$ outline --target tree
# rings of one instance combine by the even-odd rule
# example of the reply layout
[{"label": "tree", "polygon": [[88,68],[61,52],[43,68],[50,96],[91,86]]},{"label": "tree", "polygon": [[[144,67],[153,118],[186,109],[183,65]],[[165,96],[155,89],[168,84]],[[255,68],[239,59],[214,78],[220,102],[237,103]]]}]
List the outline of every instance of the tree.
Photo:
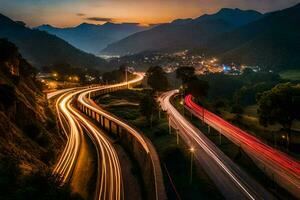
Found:
[{"label": "tree", "polygon": [[17,48],[14,44],[10,42],[5,39],[0,39],[0,62],[12,62],[18,58],[20,56]]},{"label": "tree", "polygon": [[183,84],[187,83],[195,74],[195,69],[194,67],[190,67],[186,66],[188,67],[181,67],[177,68],[176,73],[176,78],[181,79],[182,83]]},{"label": "tree", "polygon": [[133,78],[133,74],[128,71],[126,66],[125,65],[121,65],[119,68],[119,69],[104,73],[102,76],[102,80],[105,82],[111,83],[115,82],[119,82],[126,81],[126,70],[127,72],[127,80],[129,80]]},{"label": "tree", "polygon": [[153,118],[153,114],[158,111],[158,107],[156,102],[155,99],[152,94],[147,94],[141,99],[140,104],[140,111],[143,116],[145,116],[150,124],[151,128],[152,126]]},{"label": "tree", "polygon": [[163,91],[167,89],[169,86],[168,80],[166,74],[161,67],[157,66],[155,67],[150,67],[147,72],[146,74],[148,78],[147,82],[150,86],[155,92],[159,91]]},{"label": "tree", "polygon": [[5,109],[7,109],[14,105],[17,99],[14,87],[12,87],[6,84],[0,84],[0,104],[2,104]]},{"label": "tree", "polygon": [[293,123],[295,119],[300,119],[300,114],[299,110],[300,106],[300,85],[293,85],[290,83],[286,83],[282,84],[279,84],[268,91],[262,93],[258,98],[258,103],[259,107],[258,109],[259,119],[260,123],[264,126],[272,125],[278,123],[286,130],[287,134],[286,139],[287,137],[287,148],[289,147],[291,135],[291,128]]},{"label": "tree", "polygon": [[208,93],[209,85],[207,81],[196,79],[198,78],[194,78],[187,83],[187,88],[186,92],[191,94],[196,98],[202,98],[206,97]]}]

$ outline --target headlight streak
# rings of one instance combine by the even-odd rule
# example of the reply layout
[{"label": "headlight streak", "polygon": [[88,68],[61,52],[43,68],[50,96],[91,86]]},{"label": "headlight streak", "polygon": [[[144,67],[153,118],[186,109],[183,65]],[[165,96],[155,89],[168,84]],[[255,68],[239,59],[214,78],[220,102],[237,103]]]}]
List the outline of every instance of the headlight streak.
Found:
[{"label": "headlight streak", "polygon": [[257,198],[257,194],[253,191],[254,190],[249,188],[250,186],[240,179],[236,172],[231,169],[226,163],[223,159],[219,157],[218,153],[207,144],[200,136],[197,129],[189,122],[174,108],[170,102],[170,97],[179,92],[177,91],[179,90],[172,90],[174,91],[167,92],[161,95],[158,99],[161,105],[163,110],[167,111],[170,116],[172,117],[172,121],[174,121],[179,129],[180,133],[183,134],[182,138],[185,138],[190,139],[192,143],[196,142],[197,144],[195,147],[202,149],[214,160],[216,164],[220,166],[220,169],[222,169],[245,195],[245,197],[249,198],[250,199],[255,199]]},{"label": "headlight streak", "polygon": [[[89,88],[85,87],[80,88],[73,88],[48,94],[48,98],[51,98],[57,95],[62,94],[58,99],[56,103],[56,107],[59,121],[61,125],[62,129],[68,140],[62,154],[53,171],[54,174],[59,174],[62,184],[70,180],[74,168],[80,151],[81,135],[83,134],[82,127],[84,128],[91,139],[96,143],[97,149],[99,167],[98,169],[98,178],[96,199],[100,199],[119,200],[124,198],[123,192],[121,168],[117,154],[108,138],[100,131],[97,128],[92,122],[83,117],[81,113],[72,107],[71,103],[75,96],[83,97],[86,98],[87,93],[98,90],[111,89],[132,84],[138,82],[143,79],[143,74],[139,73],[136,79],[127,82],[106,86],[98,86]],[[148,146],[142,137],[133,129],[124,123],[119,121],[124,126],[128,126],[128,128],[143,145],[147,152],[149,152]],[[115,119],[106,114],[105,115],[107,118],[112,120]],[[99,171],[100,167],[101,171]]]},{"label": "headlight streak", "polygon": [[100,115],[117,124],[121,127],[126,129],[130,134],[132,134],[143,147],[145,151],[149,154],[151,161],[153,170],[155,189],[155,193],[156,199],[159,199],[158,189],[157,182],[157,177],[156,166],[153,159],[152,155],[154,154],[149,148],[147,143],[143,137],[134,129],[121,120],[113,116],[112,116],[108,113],[93,106],[89,98],[90,94],[101,90],[106,90],[111,91],[110,89],[123,87],[127,85],[131,85],[140,82],[144,77],[144,73],[134,73],[137,77],[134,79],[130,81],[116,84],[109,86],[103,86],[102,88],[96,87],[92,88],[80,93],[78,96],[77,100],[82,106],[87,108]]}]

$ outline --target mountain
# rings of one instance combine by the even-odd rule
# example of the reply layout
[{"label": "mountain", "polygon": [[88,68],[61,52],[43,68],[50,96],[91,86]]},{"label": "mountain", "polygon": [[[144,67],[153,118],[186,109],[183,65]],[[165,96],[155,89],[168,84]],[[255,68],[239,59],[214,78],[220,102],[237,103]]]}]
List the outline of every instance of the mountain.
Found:
[{"label": "mountain", "polygon": [[16,22],[3,15],[0,14],[0,38],[5,38],[12,42],[16,44],[24,58],[35,67],[49,66],[53,64],[62,62],[67,63],[75,67],[95,68],[103,70],[107,67],[107,63],[102,59],[90,54],[84,52],[79,50],[63,40],[53,35],[51,35],[43,31],[33,30],[24,26],[24,24]]},{"label": "mountain", "polygon": [[211,15],[204,15],[195,19],[179,19],[172,22],[155,27],[151,29],[134,34],[124,39],[110,45],[101,52],[108,54],[126,55],[127,54],[133,54],[145,51],[168,50],[174,50],[194,47],[202,43],[215,35],[232,30],[237,27],[254,21],[262,17],[263,15],[255,11],[244,11],[237,9],[222,9],[218,12]]},{"label": "mountain", "polygon": [[49,33],[57,36],[73,45],[78,48],[84,51],[96,54],[97,55],[104,48],[109,44],[120,40],[134,33],[148,29],[150,27],[143,27],[138,24],[134,23],[128,23],[116,24],[108,22],[102,25],[97,25],[84,23],[79,25],[79,26],[67,28],[57,28],[50,25],[43,25],[35,28],[37,29],[45,31]]},{"label": "mountain", "polygon": [[232,25],[232,26],[237,27],[247,24],[258,19],[262,17],[262,14],[256,11],[252,10],[242,10],[237,8],[233,9],[227,8],[222,8],[220,11],[214,14],[209,15],[207,14],[203,15],[198,18],[193,21],[195,21],[199,22],[209,20],[223,20],[227,22]]},{"label": "mountain", "polygon": [[300,60],[300,12],[300,3],[290,8],[266,14],[265,17],[227,33],[222,34],[214,38],[201,47],[210,54],[219,56],[225,62],[233,62],[250,65],[257,65],[270,68],[277,70],[281,70],[287,68],[295,68],[299,66]]}]

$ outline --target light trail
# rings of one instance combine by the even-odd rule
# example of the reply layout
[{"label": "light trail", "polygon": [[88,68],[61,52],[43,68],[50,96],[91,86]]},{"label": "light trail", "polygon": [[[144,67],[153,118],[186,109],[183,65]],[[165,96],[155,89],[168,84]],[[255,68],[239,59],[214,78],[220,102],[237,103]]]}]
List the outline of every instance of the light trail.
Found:
[{"label": "light trail", "polygon": [[87,97],[93,96],[93,93],[98,93],[100,91],[104,91],[111,92],[113,88],[123,88],[141,82],[144,77],[144,73],[135,73],[136,78],[130,81],[116,84],[109,86],[110,87],[105,86],[101,89],[95,87],[80,93],[77,99],[78,103],[85,108],[90,110],[99,115],[100,115],[113,122],[124,129],[134,137],[142,146],[144,150],[149,156],[152,165],[155,191],[155,199],[165,199],[164,194],[164,187],[162,183],[156,179],[157,177],[161,178],[161,174],[159,161],[154,148],[141,136],[141,134],[129,125],[116,117],[108,113],[94,105],[94,102]]},{"label": "light trail", "polygon": [[183,117],[174,107],[170,102],[170,98],[178,92],[178,90],[172,90],[174,91],[167,92],[161,95],[158,99],[163,110],[167,111],[170,118],[172,124],[178,129],[179,133],[186,143],[196,148],[195,156],[201,163],[204,168],[208,173],[226,198],[231,199],[273,199],[273,197],[241,170],[224,154],[203,134],[194,126]]},{"label": "light trail", "polygon": [[221,133],[234,143],[240,146],[252,157],[256,159],[260,162],[271,171],[278,176],[277,178],[279,183],[288,190],[300,198],[300,163],[295,160],[289,156],[278,150],[264,143],[258,139],[226,121],[220,117],[198,105],[192,101],[192,96],[188,94],[185,98],[185,103],[188,108],[192,110],[199,119],[203,120],[203,113],[204,115],[204,121],[209,125],[217,130],[221,130]]},{"label": "light trail", "polygon": [[98,176],[98,180],[100,180],[97,185],[99,189],[96,196],[99,196],[95,199],[107,199],[111,200],[116,199],[122,199],[123,197],[122,179],[120,162],[119,161],[118,156],[113,146],[111,141],[106,137],[104,133],[99,130],[92,122],[84,117],[76,109],[72,108],[71,112],[78,118],[85,128],[88,135],[93,141],[97,148],[96,148],[99,159],[98,160],[99,165]]},{"label": "light trail", "polygon": [[[96,147],[98,158],[98,174],[95,199],[119,200],[123,198],[123,193],[121,169],[119,160],[116,152],[110,140],[91,122],[84,117],[83,117],[81,113],[73,107],[71,103],[76,95],[77,95],[91,88],[82,89],[70,91],[69,90],[58,98],[56,105],[58,113],[58,118],[63,130],[67,137],[67,143],[60,158],[53,171],[56,174],[60,175],[62,183],[69,181],[71,177],[76,164],[80,149],[81,137],[83,133],[82,129],[86,130],[85,131],[92,140]],[[107,87],[99,86],[99,89]]]},{"label": "light trail", "polygon": [[53,171],[56,174],[60,176],[63,183],[68,181],[70,179],[73,168],[74,169],[76,162],[75,162],[79,154],[80,144],[80,135],[82,134],[82,130],[77,120],[71,114],[68,109],[72,100],[74,93],[68,92],[59,97],[56,104],[56,109],[57,107],[59,121],[64,132],[68,139],[65,147],[60,158]]},{"label": "light trail", "polygon": [[[96,147],[98,158],[98,174],[95,199],[102,200],[102,199],[113,200],[119,200],[124,198],[122,182],[122,176],[120,163],[116,152],[110,140],[95,125],[76,109],[72,105],[73,98],[79,95],[78,101],[87,105],[87,98],[91,92],[98,91],[110,92],[115,88],[119,88],[128,85],[133,84],[142,80],[144,75],[141,73],[137,73],[137,78],[130,81],[112,85],[91,87],[72,88],[54,92],[47,95],[49,99],[55,97],[53,96],[61,95],[56,102],[56,106],[59,122],[61,125],[62,129],[68,140],[66,145],[52,173],[59,175],[62,183],[64,183],[70,180],[75,166],[78,161],[78,156],[80,151],[81,137],[84,129],[93,142]],[[119,120],[117,122],[129,129],[143,145],[145,149],[149,152],[148,146],[142,137],[134,129]],[[103,115],[112,120],[117,120],[106,113]],[[94,111],[96,109],[92,107]]]},{"label": "light trail", "polygon": [[[100,90],[100,89],[96,87],[94,88],[81,93],[78,97],[78,102],[82,104],[84,106],[95,112],[118,124],[126,129],[132,134],[133,134],[136,139],[141,143],[147,153],[149,153],[149,149],[143,137],[134,129],[130,126],[124,122],[117,118],[112,116],[104,111],[96,108],[92,105],[90,103],[88,97],[91,93],[96,92]],[[134,73],[138,76],[136,78],[130,81],[121,83],[115,84],[109,87],[106,87],[102,88],[103,90],[107,89],[120,87],[133,84],[140,81],[144,78],[144,74],[142,73]]]}]

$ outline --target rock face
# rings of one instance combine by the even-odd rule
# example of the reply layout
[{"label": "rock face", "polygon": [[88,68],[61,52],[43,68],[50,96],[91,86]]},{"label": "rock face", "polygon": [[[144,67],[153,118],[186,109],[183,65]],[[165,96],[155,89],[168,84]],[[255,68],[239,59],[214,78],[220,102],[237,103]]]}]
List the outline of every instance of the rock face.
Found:
[{"label": "rock face", "polygon": [[17,161],[22,169],[26,172],[37,170],[45,169],[53,164],[53,161],[56,156],[57,152],[63,145],[62,140],[57,133],[54,115],[48,107],[46,98],[39,88],[38,83],[34,77],[34,70],[22,57],[18,52],[17,48],[11,43],[5,40],[0,40],[0,127],[0,160],[4,157],[9,157]]}]

